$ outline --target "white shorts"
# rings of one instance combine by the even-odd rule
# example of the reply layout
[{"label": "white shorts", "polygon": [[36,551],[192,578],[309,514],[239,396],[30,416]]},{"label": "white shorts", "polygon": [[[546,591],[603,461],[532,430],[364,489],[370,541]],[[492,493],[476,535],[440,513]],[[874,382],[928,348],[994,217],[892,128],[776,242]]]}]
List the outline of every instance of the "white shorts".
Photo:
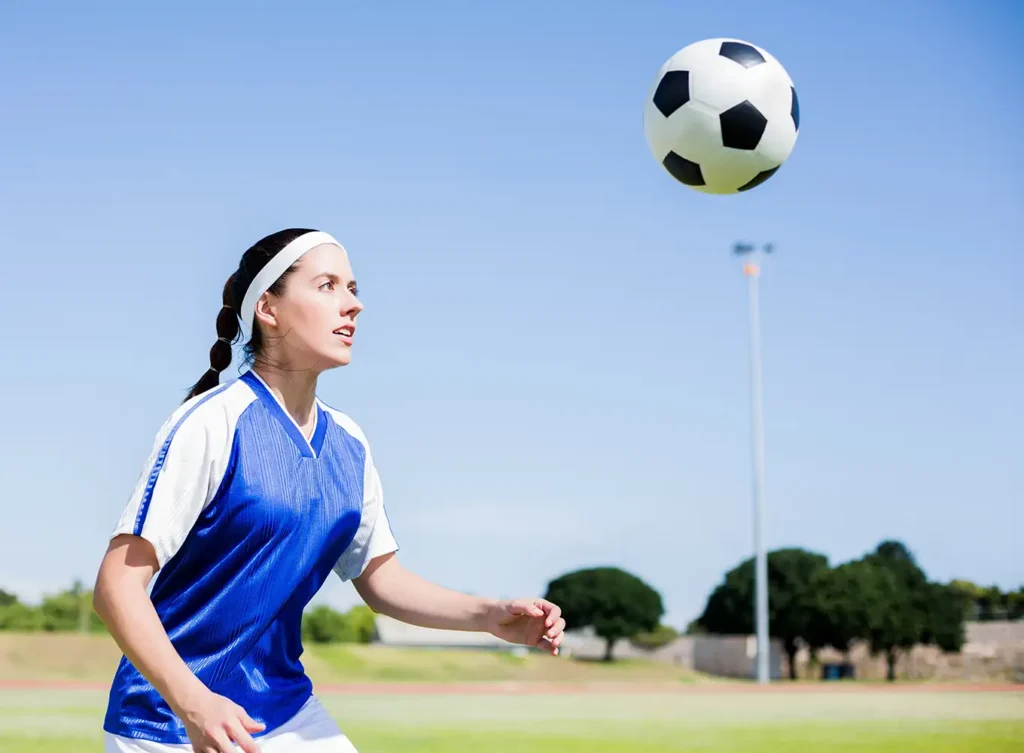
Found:
[{"label": "white shorts", "polygon": [[[357,753],[356,749],[314,695],[303,706],[289,721],[272,731],[255,739],[262,753]],[[105,732],[105,753],[190,753],[194,750],[191,744],[169,744],[124,737]]]}]

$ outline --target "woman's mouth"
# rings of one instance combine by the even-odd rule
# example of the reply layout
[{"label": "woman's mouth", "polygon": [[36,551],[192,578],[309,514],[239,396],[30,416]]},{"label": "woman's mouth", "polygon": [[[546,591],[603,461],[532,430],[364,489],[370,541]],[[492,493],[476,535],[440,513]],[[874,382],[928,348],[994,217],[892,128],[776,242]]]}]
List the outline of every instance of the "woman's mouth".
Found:
[{"label": "woman's mouth", "polygon": [[353,325],[347,325],[334,330],[334,334],[340,338],[346,345],[352,345],[354,336],[355,328]]}]

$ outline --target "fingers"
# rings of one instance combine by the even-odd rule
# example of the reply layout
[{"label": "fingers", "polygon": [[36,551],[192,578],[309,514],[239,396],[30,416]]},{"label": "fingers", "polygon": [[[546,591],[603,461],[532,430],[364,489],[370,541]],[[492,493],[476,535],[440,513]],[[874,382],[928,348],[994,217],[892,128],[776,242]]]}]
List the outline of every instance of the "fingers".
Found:
[{"label": "fingers", "polygon": [[256,721],[251,718],[243,708],[239,707],[238,710],[239,718],[245,731],[250,733],[261,732],[265,728],[265,724]]},{"label": "fingers", "polygon": [[244,722],[240,719],[237,721],[232,721],[227,724],[228,733],[237,745],[246,753],[260,753],[260,749],[253,739],[243,726]]},{"label": "fingers", "polygon": [[227,733],[223,730],[217,730],[207,734],[213,744],[206,747],[207,753],[236,753],[235,748]]},{"label": "fingers", "polygon": [[525,615],[533,617],[543,617],[546,613],[535,600],[520,599],[510,602],[508,606],[509,611],[513,614],[520,615]]},{"label": "fingers", "polygon": [[540,639],[535,645],[535,648],[546,651],[554,656],[557,656],[559,652],[559,648],[562,641],[562,634],[553,639],[550,639],[545,636]]},{"label": "fingers", "polygon": [[[542,600],[542,607],[547,615],[545,622],[545,627],[550,628],[555,625],[557,621],[561,618],[561,608],[554,604],[553,603]],[[563,628],[564,626],[564,620],[562,620]]]},{"label": "fingers", "polygon": [[559,638],[564,634],[566,623],[563,618],[559,618],[546,630],[545,637],[546,637],[552,640]]}]

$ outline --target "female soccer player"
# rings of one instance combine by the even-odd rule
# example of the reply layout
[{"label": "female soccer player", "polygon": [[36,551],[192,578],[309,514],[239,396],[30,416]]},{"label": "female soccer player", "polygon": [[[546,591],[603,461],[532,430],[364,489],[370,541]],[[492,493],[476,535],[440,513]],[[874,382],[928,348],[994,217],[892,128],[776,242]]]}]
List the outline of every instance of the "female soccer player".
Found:
[{"label": "female soccer player", "polygon": [[[266,237],[247,250],[225,286],[209,368],[157,433],[151,455],[113,532],[97,576],[94,605],[124,654],[113,680],[104,726],[107,751],[227,753],[239,748],[247,753],[352,753],[354,747],[317,700],[300,661],[302,610],[332,572],[349,581],[372,610],[420,626],[490,632],[501,639],[557,653],[565,625],[557,606],[541,599],[495,600],[464,595],[423,580],[398,563],[396,543],[384,508],[381,484],[365,435],[351,418],[323,403],[315,394],[319,373],[349,363],[361,305],[345,248],[325,232],[289,228]],[[250,336],[244,348],[253,366],[240,377],[220,384],[219,374],[231,363],[231,345],[242,332]]]}]

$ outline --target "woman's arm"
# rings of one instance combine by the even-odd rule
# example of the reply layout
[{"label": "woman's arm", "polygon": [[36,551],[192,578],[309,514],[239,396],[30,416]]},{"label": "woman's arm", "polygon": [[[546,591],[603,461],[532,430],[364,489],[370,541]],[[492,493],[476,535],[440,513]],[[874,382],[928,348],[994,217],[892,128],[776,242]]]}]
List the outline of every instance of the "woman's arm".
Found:
[{"label": "woman's arm", "polygon": [[262,730],[264,726],[253,721],[240,706],[212,692],[193,674],[172,645],[146,590],[159,565],[152,545],[145,539],[131,535],[121,535],[112,539],[98,572],[93,598],[94,608],[126,657],[152,685],[185,724],[195,750],[233,751],[230,740],[236,740],[246,753],[258,753],[258,748],[248,733]]},{"label": "woman's arm", "polygon": [[143,539],[132,536],[120,536],[112,540],[98,572],[94,594],[94,608],[127,658],[151,683],[172,708],[181,708],[190,695],[206,689],[182,660],[172,645],[162,625],[146,590],[157,569],[157,561],[151,545]]},{"label": "woman's arm", "polygon": [[507,641],[544,649],[557,655],[565,626],[559,607],[543,599],[496,600],[459,593],[430,582],[403,567],[392,553],[374,559],[353,583],[360,596],[373,611],[407,623],[425,627],[456,630],[489,632]]}]

